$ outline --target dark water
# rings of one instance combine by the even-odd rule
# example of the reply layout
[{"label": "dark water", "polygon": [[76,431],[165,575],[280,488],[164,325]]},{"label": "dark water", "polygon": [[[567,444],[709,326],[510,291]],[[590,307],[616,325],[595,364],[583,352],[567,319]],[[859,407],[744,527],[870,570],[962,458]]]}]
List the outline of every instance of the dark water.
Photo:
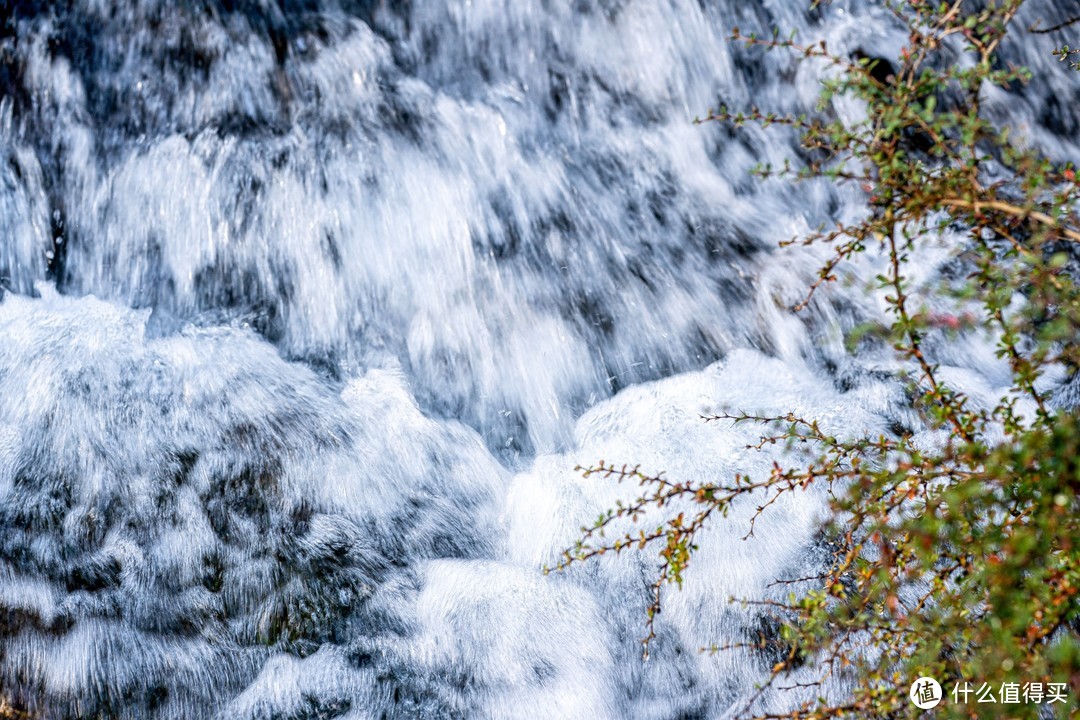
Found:
[{"label": "dark water", "polygon": [[[907,421],[887,357],[849,357],[841,333],[881,309],[853,282],[799,317],[789,313],[820,260],[815,251],[774,252],[776,242],[825,221],[855,217],[864,207],[859,189],[751,182],[749,168],[800,154],[793,136],[692,125],[690,119],[721,103],[795,110],[813,105],[821,69],[727,43],[731,28],[797,28],[839,51],[894,55],[905,38],[876,3],[836,3],[824,17],[786,2],[477,0],[416,2],[78,2],[6,4],[0,49],[0,390],[0,698],[45,718],[719,718],[741,709],[774,659],[750,652],[703,658],[699,645],[753,639],[769,622],[725,602],[729,596],[760,596],[778,575],[801,575],[821,558],[816,529],[823,501],[809,493],[777,508],[745,543],[745,517],[712,529],[683,593],[671,593],[648,664],[639,655],[653,561],[630,556],[547,578],[539,572],[604,508],[633,490],[579,477],[575,464],[622,459],[687,480],[766,468],[770,459],[744,449],[754,430],[702,424],[698,414],[733,407],[765,413],[799,410],[841,430],[886,429]],[[1077,157],[1078,81],[1053,69],[1048,41],[1021,32],[1007,55],[1043,71],[1021,92],[987,91],[987,105],[1056,157]],[[943,361],[959,386],[988,395],[1007,380],[989,342],[974,341]],[[1019,24],[1069,13],[1046,3],[1027,9]],[[766,694],[759,707],[782,708],[798,696]],[[831,110],[856,119],[860,108],[838,102]],[[945,254],[929,250],[926,275]]]}]

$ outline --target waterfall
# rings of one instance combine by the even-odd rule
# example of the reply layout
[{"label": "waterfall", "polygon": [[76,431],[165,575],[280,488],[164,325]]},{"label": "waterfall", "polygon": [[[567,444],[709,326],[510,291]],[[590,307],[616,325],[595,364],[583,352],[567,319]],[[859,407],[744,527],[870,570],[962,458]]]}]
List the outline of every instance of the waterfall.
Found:
[{"label": "waterfall", "polygon": [[[15,1],[0,11],[0,533],[0,700],[40,718],[434,718],[667,720],[728,717],[744,708],[776,659],[761,650],[701,655],[701,645],[745,642],[770,631],[770,617],[727,599],[783,595],[773,580],[804,576],[827,557],[822,497],[809,491],[777,504],[745,541],[750,506],[707,531],[683,592],[668,591],[649,661],[640,656],[655,556],[630,554],[544,575],[585,524],[635,489],[580,475],[577,464],[622,460],[687,480],[766,471],[774,456],[746,449],[757,430],[702,423],[700,415],[735,408],[762,413],[802,412],[839,431],[886,431],[909,419],[886,359],[850,356],[842,333],[882,310],[856,285],[836,289],[799,315],[791,314],[822,258],[817,248],[776,251],[778,242],[825,222],[850,220],[866,209],[859,188],[753,180],[750,169],[801,155],[793,133],[691,123],[719,104],[793,112],[814,106],[823,67],[729,43],[731,29],[789,28],[827,40],[834,51],[895,55],[907,36],[880,3],[849,0],[820,13],[795,0],[433,0],[424,3],[363,0],[77,0],[59,4]],[[1056,157],[1078,157],[1078,87],[1039,76],[1056,59],[1029,42],[1002,49],[1037,72],[1022,91],[989,90],[986,105]],[[952,371],[974,394],[1009,382],[990,347],[973,343]],[[754,707],[778,710],[820,693],[844,693],[844,677],[822,690],[764,693]],[[1048,0],[1026,8],[1017,25],[1060,14]],[[859,113],[837,100],[832,112]]]}]

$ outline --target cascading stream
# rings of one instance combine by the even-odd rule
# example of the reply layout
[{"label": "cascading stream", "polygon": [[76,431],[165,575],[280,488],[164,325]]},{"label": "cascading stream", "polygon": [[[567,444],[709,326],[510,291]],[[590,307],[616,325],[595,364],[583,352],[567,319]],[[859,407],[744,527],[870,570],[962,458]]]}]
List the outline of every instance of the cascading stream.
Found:
[{"label": "cascading stream", "polygon": [[[820,256],[811,250],[776,253],[777,242],[823,222],[854,218],[865,209],[860,189],[751,180],[752,166],[800,156],[794,136],[690,123],[713,105],[811,108],[822,68],[728,43],[731,28],[795,28],[841,51],[893,56],[905,37],[876,2],[837,2],[824,17],[796,2],[659,0],[355,2],[80,0],[62,6],[16,1],[0,14],[0,368],[0,698],[38,718],[598,718],[654,720],[727,717],[743,707],[775,659],[753,652],[700,656],[697,648],[768,634],[769,620],[726,599],[767,595],[774,578],[805,575],[828,552],[817,530],[823,501],[811,493],[777,505],[747,542],[739,515],[707,532],[685,592],[669,594],[648,663],[639,650],[654,561],[625,555],[546,578],[541,572],[595,515],[634,489],[582,478],[574,466],[603,458],[639,464],[686,480],[767,469],[771,457],[744,449],[755,430],[702,424],[698,415],[726,408],[811,414],[840,433],[906,423],[901,395],[882,358],[851,358],[839,338],[859,320],[881,312],[858,288],[838,290],[798,317],[786,309],[801,296]],[[1004,52],[1037,70],[1032,84],[1012,95],[988,90],[987,103],[1056,156],[1077,157],[1078,90],[1039,77],[1054,57],[1021,44]],[[974,395],[1006,382],[993,353],[974,343],[955,375]],[[1026,8],[1019,25],[1063,13],[1047,1]],[[781,710],[799,697],[768,692],[758,706]],[[831,111],[856,117],[860,109],[837,103]]]}]

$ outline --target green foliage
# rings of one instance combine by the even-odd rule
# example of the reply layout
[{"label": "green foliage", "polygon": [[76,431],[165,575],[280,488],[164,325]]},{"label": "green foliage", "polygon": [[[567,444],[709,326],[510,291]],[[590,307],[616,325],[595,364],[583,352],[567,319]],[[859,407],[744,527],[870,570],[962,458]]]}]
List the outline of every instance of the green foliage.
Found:
[{"label": "green foliage", "polygon": [[[801,307],[847,262],[873,244],[884,248],[888,266],[877,279],[892,317],[887,327],[861,326],[849,347],[866,338],[891,345],[904,366],[923,430],[939,430],[940,442],[928,447],[923,433],[843,439],[826,434],[812,418],[721,415],[712,422],[756,422],[768,428],[759,445],[796,444],[815,448],[811,462],[775,467],[766,478],[735,477],[722,484],[681,483],[606,463],[584,469],[585,474],[638,482],[644,490],[637,500],[604,513],[567,554],[559,568],[609,552],[659,547],[660,564],[647,624],[650,639],[664,586],[684,583],[701,528],[722,518],[737,499],[755,495],[759,506],[755,520],[783,495],[814,485],[829,488],[835,553],[813,589],[781,603],[748,599],[768,607],[782,628],[776,641],[783,658],[772,670],[770,684],[810,657],[822,675],[851,674],[856,680],[851,696],[839,707],[822,698],[785,717],[917,717],[921,711],[908,701],[908,687],[917,676],[932,675],[947,689],[961,680],[983,683],[1070,682],[1068,704],[957,704],[950,697],[934,711],[940,717],[1038,717],[1040,712],[1075,713],[1080,692],[1080,423],[1074,409],[1056,409],[1048,395],[1048,376],[1071,377],[1080,365],[1080,305],[1075,266],[1080,190],[1072,165],[1058,165],[1010,137],[1010,129],[990,121],[981,106],[987,86],[1013,87],[1028,80],[1028,71],[999,62],[998,51],[1023,0],[971,4],[912,0],[888,5],[910,35],[894,70],[885,74],[874,59],[838,57],[822,42],[803,46],[774,32],[767,40],[734,31],[734,40],[769,50],[782,49],[832,65],[815,116],[779,115],[758,110],[710,112],[704,121],[731,124],[785,125],[796,129],[811,161],[799,167],[759,168],[760,175],[854,183],[867,193],[870,210],[860,222],[821,229],[791,242],[830,245],[831,252]],[[967,237],[954,250],[968,277],[938,293],[968,311],[946,323],[954,333],[991,332],[1012,373],[1011,393],[987,409],[945,383],[925,340],[942,327],[942,319],[919,304],[909,281],[912,253],[959,227]],[[647,530],[613,531],[628,522],[645,524],[652,510],[679,501],[694,507]],[[861,120],[847,124],[828,115],[829,101],[840,96],[861,100],[867,110]],[[944,61],[943,50],[962,53],[968,62]]]}]

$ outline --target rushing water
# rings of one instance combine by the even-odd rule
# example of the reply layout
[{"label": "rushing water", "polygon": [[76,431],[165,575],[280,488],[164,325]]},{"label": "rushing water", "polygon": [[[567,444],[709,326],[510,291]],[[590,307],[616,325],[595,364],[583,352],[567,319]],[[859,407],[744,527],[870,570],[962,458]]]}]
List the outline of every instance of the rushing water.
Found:
[{"label": "rushing water", "polygon": [[[730,28],[798,28],[840,51],[893,55],[904,37],[877,4],[839,2],[822,18],[794,0],[432,0],[425,2],[78,0],[64,4],[7,2],[0,46],[0,350],[0,699],[44,718],[597,718],[656,720],[724,717],[742,708],[774,659],[763,653],[697,654],[699,645],[754,640],[770,621],[726,599],[769,595],[774,578],[803,575],[827,552],[816,532],[822,499],[808,493],[776,507],[745,542],[745,512],[709,531],[683,593],[669,593],[649,662],[639,652],[654,560],[626,555],[546,578],[540,571],[603,509],[630,491],[573,469],[604,457],[696,480],[768,468],[769,457],[745,449],[755,430],[703,424],[698,415],[734,407],[766,413],[800,411],[840,430],[891,429],[908,421],[885,361],[847,355],[840,334],[880,308],[843,288],[798,317],[788,312],[816,268],[813,251],[775,253],[776,242],[829,219],[853,218],[863,208],[859,189],[750,182],[749,168],[799,153],[791,135],[692,125],[691,118],[720,103],[800,109],[814,102],[820,68],[728,44]],[[988,90],[988,103],[1053,155],[1077,157],[1078,85],[1054,74],[1013,95]],[[951,370],[961,384],[990,391],[1005,380],[991,353],[975,342]],[[1055,61],[1027,40],[1006,51],[1040,69]],[[1022,15],[1021,24],[1066,13],[1046,2]],[[783,708],[798,696],[767,693],[758,707]]]}]

